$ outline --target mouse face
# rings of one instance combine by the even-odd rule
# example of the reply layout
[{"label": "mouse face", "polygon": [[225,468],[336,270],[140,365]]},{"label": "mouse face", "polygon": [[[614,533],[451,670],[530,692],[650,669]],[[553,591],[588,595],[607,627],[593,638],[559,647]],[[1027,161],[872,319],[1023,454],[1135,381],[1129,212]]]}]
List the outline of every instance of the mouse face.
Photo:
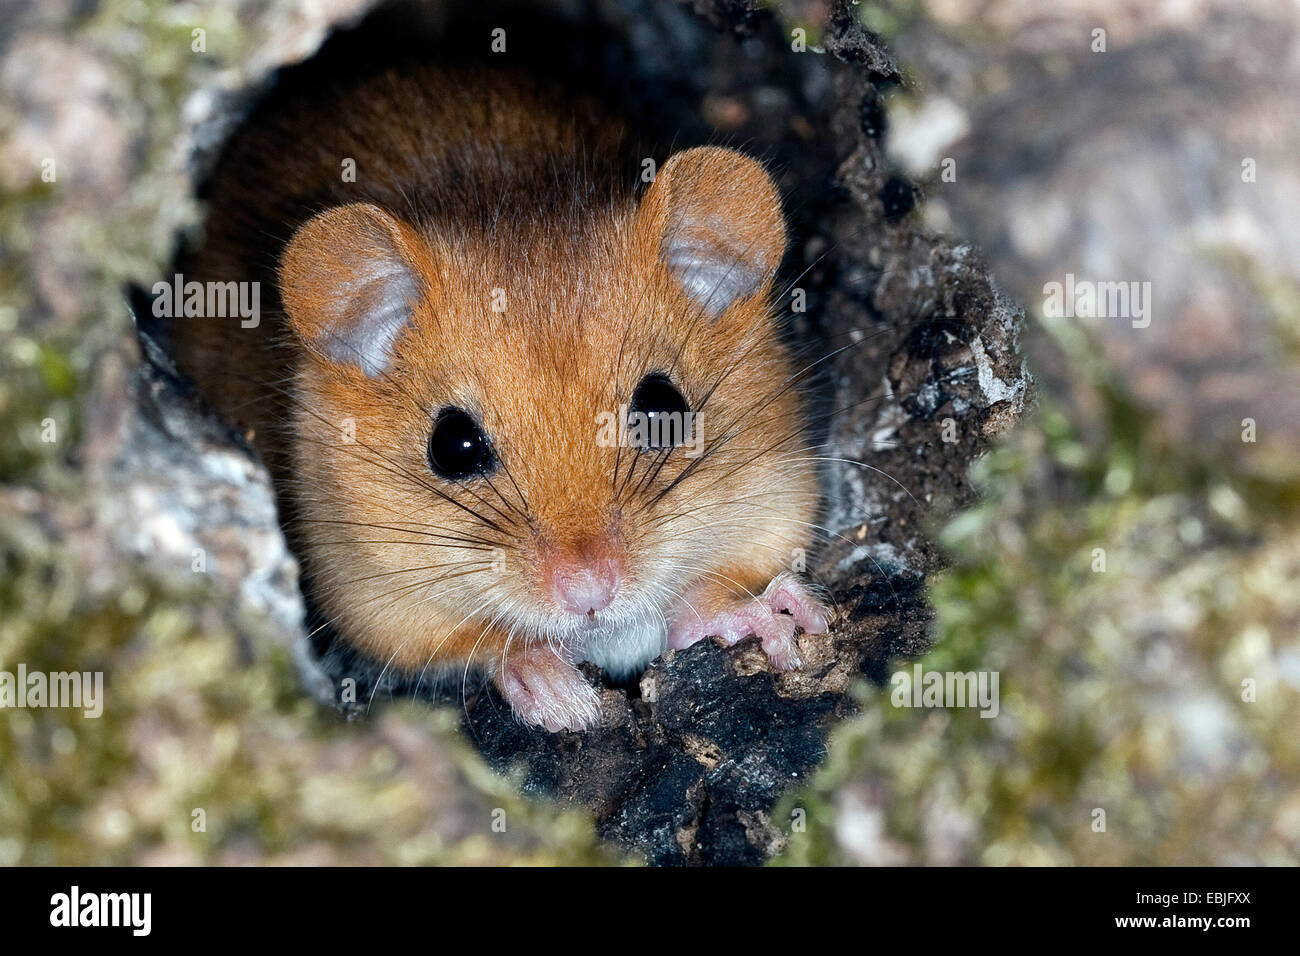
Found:
[{"label": "mouse face", "polygon": [[617,672],[632,673],[666,647],[671,624],[705,583],[752,595],[792,562],[810,538],[818,495],[792,368],[768,300],[785,241],[778,195],[759,163],[725,149],[698,149],[674,155],[642,198],[589,214],[579,225],[531,224],[492,238],[418,230],[374,206],[345,206],[319,215],[300,230],[281,263],[282,296],[295,332],[306,346],[298,380],[296,469],[312,492],[301,500],[303,536],[321,604],[359,644],[399,666],[421,668],[447,660],[506,660],[512,647],[543,644]]}]

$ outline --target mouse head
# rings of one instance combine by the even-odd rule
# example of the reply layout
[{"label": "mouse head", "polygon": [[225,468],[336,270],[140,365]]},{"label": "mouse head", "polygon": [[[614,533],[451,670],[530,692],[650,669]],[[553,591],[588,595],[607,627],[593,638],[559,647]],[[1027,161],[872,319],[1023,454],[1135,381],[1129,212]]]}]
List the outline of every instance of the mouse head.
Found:
[{"label": "mouse head", "polygon": [[733,150],[702,147],[673,155],[639,199],[589,200],[544,215],[517,208],[467,224],[406,222],[372,204],[348,205],[322,213],[300,228],[281,260],[281,294],[293,333],[306,348],[298,375],[297,458],[307,556],[329,612],[351,622],[354,631],[407,641],[399,651],[376,636],[377,649],[418,665],[433,653],[426,645],[472,623],[477,634],[490,622],[512,635],[575,642],[656,621],[691,586],[710,579],[759,589],[805,545],[817,501],[794,376],[769,302],[786,244],[778,190],[759,163]]}]

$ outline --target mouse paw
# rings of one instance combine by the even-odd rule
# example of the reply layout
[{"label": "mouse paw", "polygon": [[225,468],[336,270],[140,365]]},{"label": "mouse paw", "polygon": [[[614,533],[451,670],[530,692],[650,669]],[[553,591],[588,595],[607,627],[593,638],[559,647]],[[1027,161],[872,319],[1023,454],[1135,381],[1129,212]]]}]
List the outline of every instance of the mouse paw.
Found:
[{"label": "mouse paw", "polygon": [[823,604],[797,576],[786,571],[774,578],[760,596],[730,599],[710,615],[699,608],[685,607],[669,629],[668,644],[670,648],[682,649],[710,636],[719,637],[728,647],[752,635],[757,636],[774,669],[785,671],[797,669],[801,664],[795,637],[797,626],[812,634],[824,633],[828,625],[828,612]]},{"label": "mouse paw", "polygon": [[573,665],[545,645],[523,648],[507,657],[494,677],[494,682],[518,719],[526,723],[539,726],[550,732],[565,730],[580,731],[594,726],[600,719],[600,694]]}]

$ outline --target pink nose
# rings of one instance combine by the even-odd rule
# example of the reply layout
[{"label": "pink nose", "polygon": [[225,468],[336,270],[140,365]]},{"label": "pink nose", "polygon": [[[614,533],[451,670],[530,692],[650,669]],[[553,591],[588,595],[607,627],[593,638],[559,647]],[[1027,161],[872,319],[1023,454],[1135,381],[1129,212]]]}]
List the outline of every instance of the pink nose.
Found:
[{"label": "pink nose", "polygon": [[557,566],[552,572],[552,588],[556,601],[564,610],[577,615],[584,615],[601,610],[608,606],[616,595],[619,583],[617,567],[613,562],[606,560],[587,565],[571,566]]}]

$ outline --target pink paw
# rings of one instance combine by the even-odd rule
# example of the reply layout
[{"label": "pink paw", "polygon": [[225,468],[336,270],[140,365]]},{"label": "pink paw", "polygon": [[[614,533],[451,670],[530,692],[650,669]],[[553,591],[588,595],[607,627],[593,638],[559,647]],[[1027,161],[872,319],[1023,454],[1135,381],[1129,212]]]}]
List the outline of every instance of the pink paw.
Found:
[{"label": "pink paw", "polygon": [[571,663],[563,659],[545,645],[536,645],[520,649],[507,657],[494,677],[496,685],[518,719],[551,732],[565,730],[580,731],[594,726],[600,719],[600,694]]},{"label": "pink paw", "polygon": [[796,628],[801,627],[809,634],[825,633],[828,625],[828,610],[793,573],[786,572],[777,576],[759,597],[740,597],[710,617],[702,617],[688,607],[682,611],[669,629],[668,644],[670,648],[683,649],[709,636],[720,637],[729,647],[752,635],[759,637],[763,649],[775,669],[785,671],[797,669],[801,664],[795,640]]}]

